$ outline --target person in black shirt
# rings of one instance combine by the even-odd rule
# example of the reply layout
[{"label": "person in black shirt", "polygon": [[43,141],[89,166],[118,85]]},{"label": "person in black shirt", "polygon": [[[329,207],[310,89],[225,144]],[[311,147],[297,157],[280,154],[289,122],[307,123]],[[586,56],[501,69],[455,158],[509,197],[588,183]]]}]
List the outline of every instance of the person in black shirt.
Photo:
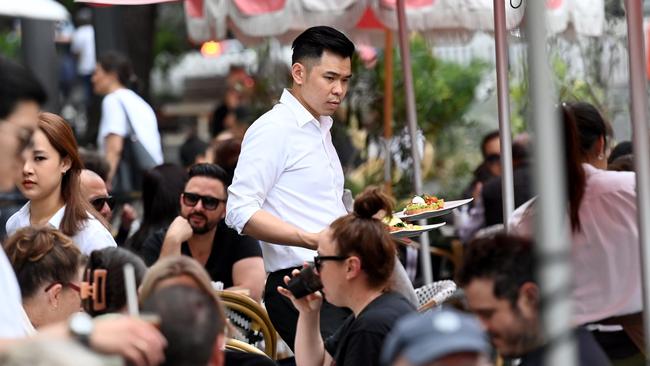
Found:
[{"label": "person in black shirt", "polygon": [[[549,341],[544,338],[540,324],[540,290],[534,278],[532,244],[529,240],[503,234],[498,234],[491,238],[478,239],[470,243],[464,255],[464,262],[459,271],[458,282],[465,292],[469,309],[478,316],[498,353],[506,359],[520,359],[519,366],[531,366],[542,365],[544,350]],[[590,333],[583,328],[578,328],[574,331],[579,357],[579,365],[586,366],[610,365],[608,358]]]},{"label": "person in black shirt", "polygon": [[[295,342],[296,365],[319,364],[343,366],[348,365],[379,365],[379,357],[384,339],[399,318],[416,310],[406,298],[388,288],[389,280],[393,270],[396,253],[395,243],[384,224],[373,216],[381,211],[392,212],[391,200],[377,188],[371,188],[362,193],[355,201],[354,212],[337,219],[319,236],[318,255],[314,259],[315,268],[323,286],[322,290],[297,299],[286,288],[278,287],[279,292],[290,299],[299,312]],[[319,312],[324,296],[332,305],[349,308],[353,312],[335,333],[324,342],[321,338]],[[285,276],[285,284],[291,279]],[[297,275],[299,270],[294,270],[293,275]]]},{"label": "person in black shirt", "polygon": [[151,265],[161,257],[181,254],[191,256],[204,266],[211,276],[213,281],[221,281],[225,288],[242,288],[250,291],[249,295],[258,302],[261,297],[266,275],[264,268],[260,246],[256,240],[247,236],[239,236],[236,231],[227,227],[223,221],[225,210],[227,173],[216,164],[196,164],[189,169],[189,179],[181,196],[181,215],[174,220],[167,230],[158,230],[143,243],[142,254],[146,264]]}]

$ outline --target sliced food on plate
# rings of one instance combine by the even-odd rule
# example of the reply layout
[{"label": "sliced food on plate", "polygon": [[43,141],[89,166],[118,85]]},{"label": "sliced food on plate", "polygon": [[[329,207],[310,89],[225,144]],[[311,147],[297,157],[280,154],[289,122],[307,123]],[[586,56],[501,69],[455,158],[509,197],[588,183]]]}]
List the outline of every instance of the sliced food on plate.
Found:
[{"label": "sliced food on plate", "polygon": [[405,223],[400,219],[394,215],[391,217],[385,217],[381,220],[387,225],[390,232],[394,232],[406,230],[420,230],[422,227],[419,225]]},{"label": "sliced food on plate", "polygon": [[412,199],[411,203],[406,206],[404,210],[404,215],[415,215],[420,213],[432,211],[439,210],[444,208],[444,199],[438,198],[434,196],[424,194],[421,198],[420,196],[416,196]]}]

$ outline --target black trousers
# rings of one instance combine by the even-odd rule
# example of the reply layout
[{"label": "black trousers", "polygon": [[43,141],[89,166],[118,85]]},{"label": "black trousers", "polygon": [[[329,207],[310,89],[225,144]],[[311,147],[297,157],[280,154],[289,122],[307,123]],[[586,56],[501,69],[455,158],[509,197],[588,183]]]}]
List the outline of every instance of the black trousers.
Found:
[{"label": "black trousers", "polygon": [[[292,270],[301,267],[294,267],[273,272],[268,275],[265,288],[264,297],[265,305],[270,318],[276,330],[293,352],[294,347],[297,323],[299,313],[290,300],[276,291],[278,286],[285,286],[283,279],[286,276],[290,276]],[[349,309],[337,307],[324,300],[320,314],[320,320],[321,334],[324,340],[334,333],[341,325],[346,318],[352,313]]]}]

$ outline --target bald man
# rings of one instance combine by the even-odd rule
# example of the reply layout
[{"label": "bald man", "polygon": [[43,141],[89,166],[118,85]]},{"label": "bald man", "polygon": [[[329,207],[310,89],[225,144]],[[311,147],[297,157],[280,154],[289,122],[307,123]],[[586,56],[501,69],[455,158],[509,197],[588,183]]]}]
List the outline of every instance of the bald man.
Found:
[{"label": "bald man", "polygon": [[87,201],[109,222],[111,221],[112,217],[113,199],[108,194],[105,182],[99,175],[92,171],[84,168],[80,176],[80,182],[82,194]]}]

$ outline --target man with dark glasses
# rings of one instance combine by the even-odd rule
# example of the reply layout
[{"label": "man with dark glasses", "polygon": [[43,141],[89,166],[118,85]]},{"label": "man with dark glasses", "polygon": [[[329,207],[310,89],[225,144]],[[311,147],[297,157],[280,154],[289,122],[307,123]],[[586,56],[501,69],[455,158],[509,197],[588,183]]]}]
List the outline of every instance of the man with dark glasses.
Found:
[{"label": "man with dark glasses", "polygon": [[228,175],[222,168],[214,164],[195,164],[188,171],[189,179],[180,198],[181,213],[167,229],[156,232],[143,243],[142,253],[147,265],[151,265],[161,257],[181,254],[191,256],[205,266],[213,281],[222,281],[224,288],[241,288],[249,291],[251,297],[258,301],[261,297],[266,276],[260,246],[257,240],[247,236],[241,236],[234,230],[226,226],[224,220],[226,207]]},{"label": "man with dark glasses", "polygon": [[[96,173],[85,168],[80,175],[80,184],[82,193],[85,199],[92,205],[94,209],[103,216],[110,225],[116,201],[108,193],[105,181]],[[126,240],[130,231],[131,226],[135,218],[135,210],[126,203],[123,208],[123,213],[121,217],[119,229],[115,237],[116,243],[121,246]]]}]

